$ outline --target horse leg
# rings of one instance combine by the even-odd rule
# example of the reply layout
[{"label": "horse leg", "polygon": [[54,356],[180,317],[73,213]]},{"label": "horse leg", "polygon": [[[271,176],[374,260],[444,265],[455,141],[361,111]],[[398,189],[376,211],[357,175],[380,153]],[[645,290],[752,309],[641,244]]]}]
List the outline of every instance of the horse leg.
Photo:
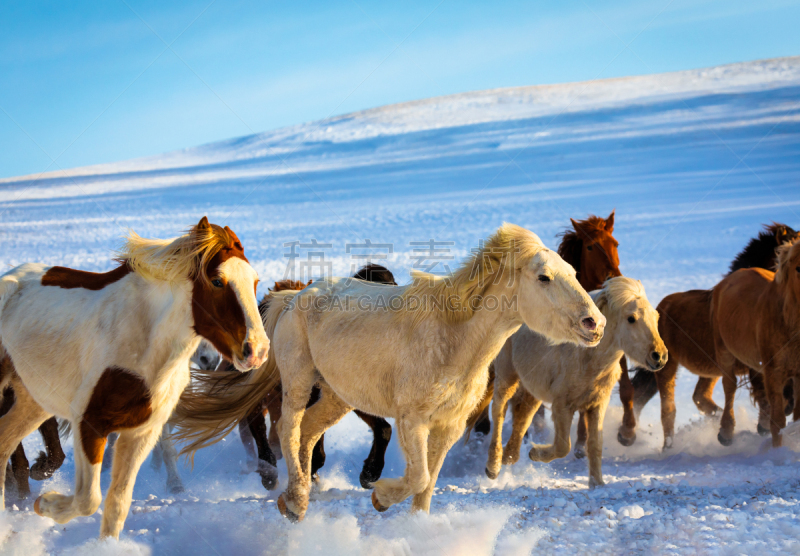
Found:
[{"label": "horse leg", "polygon": [[712,400],[712,392],[720,377],[699,377],[693,395],[693,401],[701,414],[709,416],[714,416],[722,409]]},{"label": "horse leg", "polygon": [[124,430],[120,432],[114,448],[115,452],[112,467],[112,477],[106,498],[101,527],[101,537],[107,537],[118,538],[130,508],[135,481],[140,467],[146,457],[163,433],[169,434],[168,428],[160,423],[155,422],[138,429]]},{"label": "horse leg", "polygon": [[249,422],[249,415],[239,421],[238,426],[239,435],[245,452],[247,465],[250,470],[256,470],[258,458],[253,434]]},{"label": "horse leg", "polygon": [[800,404],[797,403],[797,400],[800,400],[800,380],[796,377],[792,379],[792,397],[791,401],[792,403],[792,407],[793,421],[797,421],[800,420]]},{"label": "horse leg", "polygon": [[586,412],[588,420],[588,440],[587,444],[589,472],[589,488],[591,489],[605,484],[602,477],[603,423],[606,410],[609,400],[606,399],[596,406],[589,408]]},{"label": "horse leg", "polygon": [[270,422],[270,427],[268,439],[270,448],[278,461],[283,458],[277,424],[281,415],[281,396],[274,396],[268,400],[267,406],[267,410],[269,414]]},{"label": "horse leg", "polygon": [[750,369],[749,374],[751,393],[755,402],[759,409],[759,414],[757,428],[758,435],[765,436],[770,435],[770,405],[766,393],[763,375],[760,373]]},{"label": "horse leg", "polygon": [[456,443],[463,432],[463,428],[459,426],[446,428],[436,428],[431,430],[428,440],[427,462],[430,478],[428,483],[424,490],[415,494],[412,500],[411,508],[411,512],[422,511],[429,514],[431,500],[438,476],[446,456],[451,447]]},{"label": "horse leg", "polygon": [[[542,406],[540,401],[525,391],[524,403],[520,403],[511,406],[512,428],[510,437],[503,450],[502,462],[506,465],[513,464],[519,460],[522,442],[534,416]],[[522,386],[520,390],[525,389]]]},{"label": "horse leg", "polygon": [[11,457],[10,461],[13,474],[15,479],[17,490],[17,495],[20,500],[26,499],[30,494],[29,478],[30,474],[30,470],[29,463],[24,450],[23,444],[20,442]]},{"label": "horse leg", "polygon": [[618,430],[618,441],[625,446],[630,446],[635,442],[636,438],[637,413],[634,408],[635,389],[630,377],[627,366],[627,359],[623,356],[620,361],[620,365],[622,369],[619,382],[619,395],[623,408],[623,418]]},{"label": "horse leg", "polygon": [[725,404],[723,409],[718,440],[723,446],[729,446],[732,444],[735,424],[734,409],[734,402],[737,385],[736,376],[732,368],[723,374],[723,388],[725,395]]},{"label": "horse leg", "polygon": [[529,453],[530,460],[550,463],[553,459],[566,457],[569,453],[571,445],[570,434],[570,430],[574,413],[562,407],[555,401],[551,408],[555,431],[555,436],[553,444],[549,445],[533,445]]},{"label": "horse leg", "polygon": [[770,402],[771,415],[770,424],[770,431],[772,435],[772,445],[776,448],[782,446],[782,438],[781,429],[785,427],[786,423],[786,418],[784,410],[783,386],[785,381],[782,372],[771,361],[764,366],[763,372],[766,394]]},{"label": "horse leg", "polygon": [[[18,378],[14,377],[12,383],[14,391],[13,395],[14,401],[7,413],[0,417],[0,510],[5,509],[5,487],[7,467],[6,463],[16,451],[21,448],[21,441],[27,436],[37,429],[40,424],[51,416],[36,403]],[[22,490],[28,485],[26,477]],[[20,491],[20,485],[18,485],[18,495]]]},{"label": "horse leg", "polygon": [[674,398],[674,393],[678,363],[675,358],[669,358],[665,366],[659,371],[655,373],[654,372],[661,402],[661,417],[664,439],[663,450],[669,449],[673,446],[676,409]]},{"label": "horse leg", "polygon": [[167,475],[167,481],[166,485],[169,493],[176,494],[184,492],[185,488],[183,484],[177,467],[178,453],[171,439],[171,427],[168,423],[163,426],[161,436],[156,445],[160,446],[163,453],[163,458]]},{"label": "horse leg", "polygon": [[38,429],[43,439],[46,452],[40,452],[30,470],[30,475],[34,480],[41,481],[50,478],[54,473],[63,463],[65,456],[61,444],[58,429],[58,422],[54,416],[44,422]]},{"label": "horse leg", "polygon": [[304,354],[299,357],[293,357],[278,363],[281,370],[283,395],[281,409],[282,413],[279,423],[281,446],[286,462],[288,474],[288,485],[285,491],[278,497],[277,504],[282,515],[295,522],[302,520],[307,509],[310,486],[310,478],[302,466],[300,458],[301,438],[301,426],[310,394],[315,382],[315,368],[309,354]]},{"label": "horse leg", "polygon": [[244,419],[248,426],[246,428],[252,443],[253,441],[257,449],[257,471],[261,477],[261,482],[265,489],[272,490],[276,488],[278,481],[277,461],[268,443],[267,435],[266,420],[260,406],[256,408]]},{"label": "horse leg", "polygon": [[312,449],[311,462],[311,480],[316,483],[319,479],[318,470],[325,465],[326,455],[324,448],[324,434],[319,437],[319,439]]},{"label": "horse leg", "polygon": [[312,474],[312,453],[318,445],[323,434],[351,411],[352,407],[345,402],[324,382],[320,382],[320,393],[317,401],[307,409],[301,425],[301,436],[299,458],[302,469],[310,480]]},{"label": "horse leg", "polygon": [[373,435],[373,443],[369,455],[365,460],[363,466],[360,476],[360,482],[363,488],[367,489],[371,488],[371,484],[379,479],[385,464],[385,454],[391,439],[392,431],[391,425],[383,418],[367,414],[357,410],[356,409],[355,414],[371,428]]},{"label": "horse leg", "polygon": [[428,487],[431,477],[428,466],[428,444],[429,426],[425,423],[407,418],[397,420],[397,428],[398,440],[406,460],[406,468],[403,478],[380,479],[373,484],[372,505],[379,511],[384,511],[393,505],[401,502],[410,496],[421,493]]},{"label": "horse leg", "polygon": [[502,375],[496,375],[495,379],[494,392],[491,406],[493,427],[492,426],[487,463],[485,470],[486,475],[491,479],[496,479],[499,473],[502,463],[503,452],[502,441],[502,433],[507,407],[509,401],[516,391],[519,385],[519,380],[516,374],[510,376]]}]

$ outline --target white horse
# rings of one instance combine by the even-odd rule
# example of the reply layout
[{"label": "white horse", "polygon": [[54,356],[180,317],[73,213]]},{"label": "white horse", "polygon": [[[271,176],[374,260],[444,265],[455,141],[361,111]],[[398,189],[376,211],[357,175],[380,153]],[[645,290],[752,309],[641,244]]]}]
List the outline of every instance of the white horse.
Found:
[{"label": "white horse", "polygon": [[[429,511],[431,496],[445,455],[464,430],[466,421],[486,390],[488,367],[508,337],[524,323],[554,340],[594,345],[602,338],[605,319],[576,280],[575,270],[543,245],[535,233],[507,223],[490,238],[477,254],[447,279],[417,273],[415,283],[406,287],[379,286],[346,279],[319,280],[298,293],[277,292],[264,318],[266,330],[273,332],[273,347],[267,364],[245,382],[257,400],[275,367],[279,368],[283,394],[280,428],[281,444],[289,473],[289,487],[278,499],[279,510],[290,519],[302,520],[307,508],[310,485],[310,453],[320,436],[354,407],[372,415],[395,418],[399,442],[407,462],[404,478],[380,480],[374,483],[373,504],[380,512],[413,495],[412,510]],[[321,400],[305,410],[313,384],[320,383]],[[198,392],[193,414],[202,415],[202,398]],[[206,439],[218,434],[209,423]],[[213,403],[218,403],[224,392],[215,390]],[[232,415],[239,409],[231,404]]]},{"label": "white horse", "polygon": [[[35,512],[62,524],[80,515],[92,515],[101,504],[100,475],[106,437],[113,431],[121,433],[115,447],[111,481],[102,518],[101,536],[117,537],[128,513],[138,468],[156,442],[189,379],[189,359],[204,336],[242,372],[260,366],[266,358],[269,344],[257,308],[255,293],[257,275],[245,257],[240,241],[230,229],[209,224],[205,217],[186,234],[173,240],[142,239],[132,232],[119,255],[120,267],[102,274],[27,263],[0,277],[0,341],[6,353],[0,373],[0,388],[11,383],[17,396],[13,408],[0,419],[0,461],[5,462],[18,443],[53,414],[71,421],[75,445],[75,488],[72,496],[49,492],[36,499]],[[0,490],[4,485],[5,465],[0,466]]]},{"label": "white horse", "polygon": [[[603,420],[613,387],[618,381],[622,371],[619,363],[624,354],[653,371],[659,371],[667,362],[667,350],[658,332],[658,314],[648,301],[642,283],[625,277],[615,277],[606,281],[603,288],[591,293],[592,298],[607,320],[604,336],[597,346],[589,349],[567,344],[552,345],[547,338],[523,326],[507,341],[494,363],[495,377],[492,411],[493,426],[486,472],[490,478],[497,478],[502,463],[511,464],[518,461],[522,440],[535,413],[543,401],[551,403],[555,432],[553,445],[534,445],[529,453],[531,460],[547,462],[566,456],[570,449],[570,430],[574,412],[585,412],[588,418],[588,460],[590,476],[589,488],[603,484],[601,464]],[[504,451],[500,442],[507,405],[520,383],[534,398],[533,403],[512,413],[513,431]]]}]

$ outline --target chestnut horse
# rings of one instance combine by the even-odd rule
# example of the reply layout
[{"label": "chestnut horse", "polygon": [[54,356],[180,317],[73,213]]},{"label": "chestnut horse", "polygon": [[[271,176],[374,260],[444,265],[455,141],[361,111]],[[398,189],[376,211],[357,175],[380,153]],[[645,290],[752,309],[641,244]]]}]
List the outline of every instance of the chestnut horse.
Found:
[{"label": "chestnut horse", "polygon": [[[142,461],[154,446],[181,393],[189,381],[189,359],[203,336],[243,372],[260,366],[266,358],[269,344],[258,312],[255,294],[257,275],[248,262],[237,236],[229,229],[210,224],[205,217],[186,234],[172,240],[144,239],[131,232],[118,258],[119,266],[107,273],[96,273],[29,263],[13,269],[0,278],[0,341],[5,352],[0,369],[0,387],[13,386],[15,397],[14,405],[0,420],[0,461],[5,462],[21,440],[53,415],[69,420],[74,434],[75,484],[73,496],[48,491],[36,500],[33,510],[60,523],[95,513],[102,502],[100,475],[106,436],[118,430],[111,480],[102,517],[101,536],[118,537],[130,507],[135,479]],[[3,494],[5,467],[0,465],[0,494]]]},{"label": "chestnut horse", "polygon": [[[739,270],[727,276],[713,289],[711,317],[717,362],[722,371],[725,400],[720,435],[732,439],[734,424],[733,403],[736,386],[736,374],[749,369],[763,374],[766,398],[771,409],[769,422],[773,447],[780,447],[782,443],[781,429],[786,425],[783,390],[787,381],[793,379],[796,390],[800,380],[800,240],[794,238],[777,249],[777,267],[775,272],[757,268]],[[795,404],[794,419],[800,418],[800,404]]]},{"label": "chestnut horse", "polygon": [[[656,374],[643,369],[638,369],[632,381],[634,390],[634,409],[624,405],[625,415],[618,437],[635,437],[636,416],[656,392],[660,393],[661,403],[661,416],[665,449],[671,447],[674,435],[675,412],[674,389],[679,364],[700,377],[693,395],[693,400],[700,412],[706,415],[714,415],[721,410],[712,400],[711,394],[719,378],[723,377],[723,371],[715,360],[715,348],[710,318],[712,290],[690,290],[669,295],[660,302],[657,308],[659,315],[659,331],[669,351],[669,359],[665,367]],[[730,273],[743,268],[773,268],[776,261],[776,248],[786,241],[797,237],[798,233],[784,224],[765,225],[757,238],[752,239],[731,264]],[[762,413],[766,411],[764,394],[760,376],[751,374],[751,382],[754,397],[761,407]],[[732,429],[725,427],[726,432],[717,436],[721,443],[729,444],[732,439]],[[760,422],[759,431],[767,431]],[[740,373],[746,373],[747,369],[741,368]]]},{"label": "chestnut horse", "polygon": [[[278,441],[277,446],[278,450],[273,450],[277,436],[277,423],[280,418],[282,398],[280,384],[239,423],[240,437],[250,458],[257,461],[257,468],[262,477],[262,484],[268,490],[274,489],[277,484],[276,453],[280,454]],[[372,483],[380,478],[385,462],[385,453],[391,439],[392,427],[385,419],[356,410],[355,414],[371,428],[373,435],[373,443],[369,455],[364,461],[359,481],[364,489],[370,489]],[[369,263],[354,274],[354,278],[375,283],[397,286],[393,274],[383,266]],[[325,464],[324,435],[322,435],[313,450],[311,468],[312,480],[318,480],[318,470]],[[300,291],[310,284],[292,280],[281,280],[269,292],[276,292],[289,290]],[[308,405],[309,408],[320,399],[319,387],[312,390]],[[259,305],[260,312],[265,315],[272,297],[266,295]],[[271,424],[268,438],[267,436],[265,416],[269,412]]]},{"label": "chestnut horse", "polygon": [[[587,291],[600,289],[608,278],[622,276],[619,268],[618,243],[612,234],[614,228],[615,210],[606,218],[590,215],[586,220],[578,221],[570,218],[573,229],[563,231],[562,240],[558,248],[558,254],[576,270],[576,277],[583,288]],[[535,400],[524,388],[519,388],[510,403],[512,416],[529,415]],[[482,413],[475,425],[475,431],[488,434],[491,426],[489,419],[489,404],[494,396],[491,384],[480,407]],[[630,385],[625,358],[621,359],[620,393],[624,404],[633,405],[633,390]],[[587,439],[587,419],[585,413],[581,411],[579,415],[577,439],[574,450],[576,457],[583,457]],[[540,423],[544,422],[544,406],[540,405],[534,419]]]}]

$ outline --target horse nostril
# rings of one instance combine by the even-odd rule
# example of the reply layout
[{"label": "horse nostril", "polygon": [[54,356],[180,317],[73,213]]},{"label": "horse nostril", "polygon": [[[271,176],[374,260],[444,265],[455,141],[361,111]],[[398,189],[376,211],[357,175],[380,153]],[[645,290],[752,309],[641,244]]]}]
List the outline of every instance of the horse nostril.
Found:
[{"label": "horse nostril", "polygon": [[595,330],[597,325],[594,319],[590,317],[585,317],[587,318],[582,319],[581,323],[584,328],[591,331]]},{"label": "horse nostril", "polygon": [[206,356],[202,356],[201,358],[200,356],[200,363],[205,367],[207,367],[209,362],[209,360]]},{"label": "horse nostril", "polygon": [[243,346],[243,356],[245,359],[249,358],[252,354],[252,346],[250,342],[246,342]]},{"label": "horse nostril", "polygon": [[662,358],[663,360],[662,354],[656,351],[653,351],[651,355],[654,361],[657,362],[661,362]]}]

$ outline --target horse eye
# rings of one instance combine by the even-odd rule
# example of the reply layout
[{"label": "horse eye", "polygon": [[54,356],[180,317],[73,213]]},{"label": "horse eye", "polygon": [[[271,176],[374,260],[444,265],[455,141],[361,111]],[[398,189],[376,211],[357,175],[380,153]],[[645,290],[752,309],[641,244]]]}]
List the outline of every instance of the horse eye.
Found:
[{"label": "horse eye", "polygon": [[634,323],[636,322],[636,318],[633,316],[629,316],[627,320],[628,320],[628,322],[633,324]]},{"label": "horse eye", "polygon": [[587,248],[587,250],[591,251],[593,250],[593,246],[592,245],[588,245]]},{"label": "horse eye", "polygon": [[539,281],[545,283],[550,282],[551,280],[549,276],[545,275],[539,275],[538,278]]},{"label": "horse eye", "polygon": [[800,266],[797,266],[796,269],[797,272],[800,272]]},{"label": "horse eye", "polygon": [[223,282],[219,279],[215,279],[211,282],[214,287],[218,288],[222,288],[223,286]]}]

